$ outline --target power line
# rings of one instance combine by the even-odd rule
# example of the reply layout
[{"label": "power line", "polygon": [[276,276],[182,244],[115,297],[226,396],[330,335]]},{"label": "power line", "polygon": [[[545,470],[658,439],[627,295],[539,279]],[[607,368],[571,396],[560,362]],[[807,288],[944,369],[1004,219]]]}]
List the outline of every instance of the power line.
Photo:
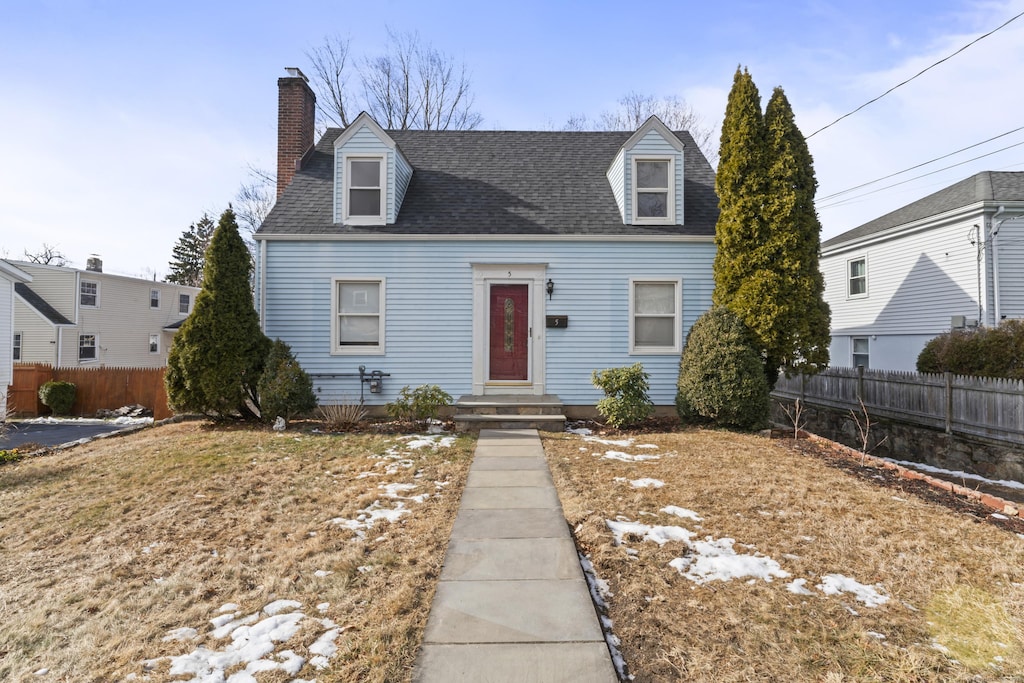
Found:
[{"label": "power line", "polygon": [[826,201],[848,193],[888,179],[933,163],[1006,136],[1019,131],[1024,130],[1024,126],[1022,126],[979,142],[907,168],[896,172],[826,196],[818,198],[818,201]]},{"label": "power line", "polygon": [[880,188],[847,199],[843,199],[828,205],[815,207],[821,209],[833,208],[858,199],[895,187],[966,164],[1004,151],[1010,149],[1024,145],[1024,141],[1022,141],[991,152],[926,173]]},{"label": "power line", "polygon": [[998,31],[1022,16],[1024,16],[1024,11],[1008,20],[996,28],[978,37],[951,54],[930,65],[913,76],[894,86],[880,95],[861,105],[852,111],[840,117],[828,124],[808,135],[805,139],[809,139],[839,122],[889,94],[900,87],[914,80],[928,71],[950,59],[974,44]]}]

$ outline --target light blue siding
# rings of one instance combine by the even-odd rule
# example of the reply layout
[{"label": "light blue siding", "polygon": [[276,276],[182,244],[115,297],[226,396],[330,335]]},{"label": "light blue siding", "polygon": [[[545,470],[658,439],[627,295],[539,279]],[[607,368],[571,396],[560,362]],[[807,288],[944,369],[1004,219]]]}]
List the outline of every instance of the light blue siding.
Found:
[{"label": "light blue siding", "polygon": [[[396,216],[396,177],[401,178],[401,173],[396,174],[396,154],[385,142],[380,140],[368,127],[364,126],[356,131],[343,147],[336,150],[335,158],[334,211],[334,222],[339,223],[343,217],[342,205],[344,194],[345,154],[376,154],[384,157],[386,170],[386,200],[387,204],[386,219],[387,224],[394,224]],[[411,167],[401,189],[401,196],[404,196],[411,174]],[[402,160],[404,165],[409,166]]]},{"label": "light blue siding", "polygon": [[623,185],[624,195],[623,203],[627,223],[632,223],[633,219],[632,206],[632,158],[649,155],[668,156],[674,157],[675,184],[674,200],[675,204],[675,224],[684,225],[683,155],[677,150],[655,130],[649,130],[631,149],[627,150],[624,167],[626,171]]},{"label": "light blue siding", "polygon": [[[592,370],[641,362],[651,375],[651,398],[660,406],[674,403],[679,355],[629,355],[629,277],[682,278],[683,298],[681,336],[711,303],[714,245],[710,242],[571,242],[469,241],[434,242],[400,241],[264,242],[267,253],[265,332],[290,344],[302,366],[312,375],[322,403],[336,402],[344,394],[358,398],[360,385],[356,378],[330,378],[325,375],[357,372],[359,365],[389,373],[382,395],[366,395],[369,405],[390,402],[403,385],[438,384],[454,396],[471,393],[473,362],[473,263],[548,263],[545,276],[555,283],[554,296],[543,303],[547,315],[568,315],[568,329],[545,329],[546,387],[569,405],[592,405],[602,396],[589,382]],[[344,277],[386,277],[385,355],[331,356],[331,278]]]}]

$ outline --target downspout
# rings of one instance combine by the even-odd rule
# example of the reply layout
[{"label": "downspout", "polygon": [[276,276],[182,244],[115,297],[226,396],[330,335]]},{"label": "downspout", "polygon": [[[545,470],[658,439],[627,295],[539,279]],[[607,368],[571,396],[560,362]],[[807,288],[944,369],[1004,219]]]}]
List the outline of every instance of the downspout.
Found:
[{"label": "downspout", "polygon": [[57,368],[61,367],[62,355],[63,333],[63,326],[57,326],[57,341],[56,364]]},{"label": "downspout", "polygon": [[1001,223],[996,220],[1006,209],[1001,204],[993,215],[991,219],[990,243],[992,251],[993,285],[994,307],[994,316],[993,327],[997,326],[1001,324],[1000,305],[999,270],[998,249],[996,239]]},{"label": "downspout", "polygon": [[259,275],[258,282],[259,292],[258,313],[260,321],[260,327],[261,331],[266,332],[265,323],[265,314],[266,296],[265,292],[266,286],[266,267],[267,259],[266,250],[268,245],[266,240],[262,240],[258,242],[259,248]]}]

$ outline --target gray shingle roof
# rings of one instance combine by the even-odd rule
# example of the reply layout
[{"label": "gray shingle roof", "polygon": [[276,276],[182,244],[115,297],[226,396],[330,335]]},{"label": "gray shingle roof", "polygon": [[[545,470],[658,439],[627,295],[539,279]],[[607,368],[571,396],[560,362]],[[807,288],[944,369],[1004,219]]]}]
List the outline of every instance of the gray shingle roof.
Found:
[{"label": "gray shingle roof", "polygon": [[37,311],[53,324],[58,325],[72,325],[74,324],[55,309],[40,296],[24,283],[15,283],[15,292],[29,305]]},{"label": "gray shingle roof", "polygon": [[986,171],[967,178],[912,203],[823,242],[821,248],[827,248],[925,218],[983,201],[1024,201],[1024,172],[998,172]]},{"label": "gray shingle roof", "polygon": [[632,132],[405,131],[388,131],[415,170],[395,225],[347,227],[332,223],[333,144],[342,129],[328,129],[256,234],[399,234],[422,235],[450,234],[541,235],[713,235],[718,214],[713,171],[688,132],[675,133],[684,144],[684,226],[624,226],[605,174],[619,149]]}]

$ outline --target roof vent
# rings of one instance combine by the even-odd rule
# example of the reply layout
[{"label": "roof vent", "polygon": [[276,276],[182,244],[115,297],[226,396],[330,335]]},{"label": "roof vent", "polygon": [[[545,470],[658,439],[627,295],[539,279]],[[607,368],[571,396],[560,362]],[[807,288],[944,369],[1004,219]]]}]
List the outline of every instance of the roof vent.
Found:
[{"label": "roof vent", "polygon": [[96,255],[90,255],[86,262],[86,270],[89,271],[101,273],[102,271],[102,260]]}]

